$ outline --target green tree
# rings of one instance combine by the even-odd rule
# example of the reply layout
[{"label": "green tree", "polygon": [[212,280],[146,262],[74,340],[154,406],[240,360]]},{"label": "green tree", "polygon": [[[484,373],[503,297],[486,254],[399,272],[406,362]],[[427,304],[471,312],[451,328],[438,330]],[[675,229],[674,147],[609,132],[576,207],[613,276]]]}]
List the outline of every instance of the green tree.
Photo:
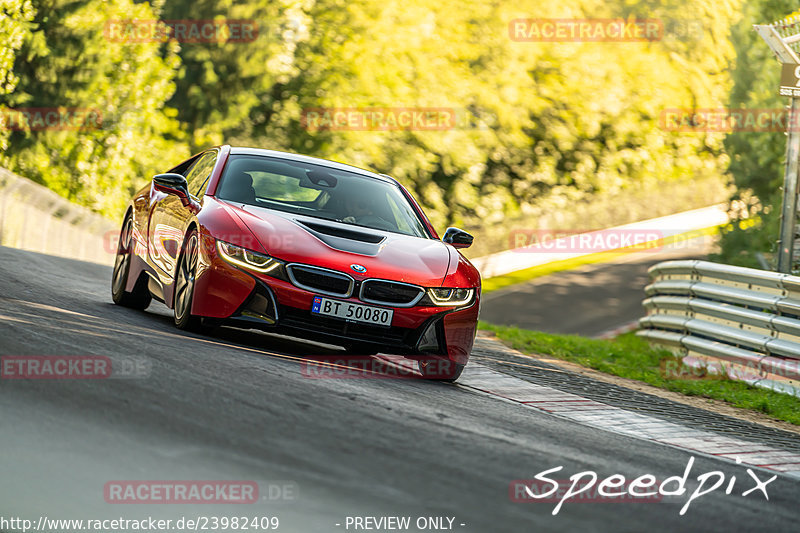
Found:
[{"label": "green tree", "polygon": [[[0,96],[12,93],[17,85],[18,78],[13,71],[13,67],[16,54],[31,31],[30,23],[35,13],[31,0],[0,0]],[[0,104],[0,149],[4,150],[7,146],[6,141],[8,133],[3,121],[2,106]]]},{"label": "green tree", "polygon": [[177,89],[170,103],[178,109],[178,116],[186,131],[190,132],[190,143],[194,151],[225,142],[247,141],[263,135],[265,125],[270,122],[277,101],[287,97],[283,89],[284,85],[299,74],[294,58],[297,44],[307,38],[308,19],[303,9],[304,3],[291,0],[278,0],[254,2],[235,2],[231,0],[174,0],[165,3],[159,14],[163,20],[203,21],[208,20],[243,22],[254,25],[253,38],[211,40],[204,42],[188,42],[180,44],[181,67],[177,76]]},{"label": "green tree", "polygon": [[[659,121],[665,109],[723,106],[730,88],[728,66],[734,54],[727,30],[738,17],[740,0],[725,0],[710,7],[699,0],[631,0],[493,1],[471,0],[435,4],[421,0],[284,0],[244,2],[204,0],[132,1],[57,0],[37,3],[36,31],[26,40],[13,69],[21,79],[19,91],[1,98],[6,105],[96,107],[103,113],[104,127],[95,131],[14,132],[6,162],[67,196],[107,213],[120,208],[131,189],[165,161],[176,161],[190,151],[225,142],[302,152],[390,173],[414,190],[438,226],[457,224],[478,228],[508,226],[510,220],[548,220],[560,224],[577,209],[601,198],[620,198],[644,191],[656,197],[665,185],[686,189],[720,178],[728,162],[719,134],[669,132]],[[657,41],[632,43],[516,42],[508,36],[511,19],[528,18],[642,18],[662,21],[663,33]],[[244,20],[258,24],[257,38],[243,42],[118,43],[103,38],[102,25],[112,19]],[[440,130],[341,131],[309,128],[304,118],[311,108],[445,108],[457,113],[457,124]],[[608,206],[629,217],[631,206]],[[661,193],[662,203],[678,206],[673,199]],[[632,206],[646,215],[650,206]]]},{"label": "green tree", "polygon": [[[732,224],[722,232],[722,251],[715,259],[728,263],[759,267],[756,253],[762,253],[769,257],[776,251],[782,194],[783,166],[787,139],[782,131],[760,132],[739,131],[726,135],[725,148],[730,158],[729,170],[736,187],[731,203]],[[742,19],[732,29],[731,38],[736,54],[731,76],[733,81],[729,102],[730,108],[767,109],[783,109],[788,103],[787,99],[778,95],[780,65],[767,45],[753,29],[751,25],[770,23],[783,18],[796,8],[796,3],[785,0],[757,0],[743,5]]]},{"label": "green tree", "polygon": [[[659,128],[660,113],[667,108],[720,107],[730,87],[726,70],[733,52],[727,40],[727,28],[736,15],[737,1],[721,2],[712,10],[699,1],[690,3],[696,16],[686,21],[687,2],[653,2],[634,11],[624,2],[614,3],[569,1],[543,4],[532,1],[509,3],[466,2],[437,4],[415,0],[363,0],[356,2],[320,0],[308,8],[310,38],[298,44],[294,55],[299,74],[284,86],[284,95],[262,138],[255,138],[256,144],[270,144],[379,169],[397,177],[410,186],[432,212],[437,226],[453,223],[481,226],[521,214],[557,210],[601,194],[639,187],[657,188],[661,182],[682,182],[688,187],[701,176],[721,176],[726,161],[719,135],[684,135]],[[509,20],[533,16],[544,18],[635,17],[664,19],[671,29],[699,19],[699,36],[677,35],[651,43],[517,43],[508,38]],[[302,119],[303,108],[423,106],[456,108],[481,127],[434,131],[306,131]]]},{"label": "green tree", "polygon": [[0,103],[12,108],[60,108],[63,113],[75,110],[91,110],[101,117],[101,125],[92,122],[82,129],[32,129],[12,132],[2,163],[13,170],[45,185],[68,198],[110,216],[118,217],[134,189],[140,186],[158,170],[163,170],[166,162],[179,161],[188,155],[173,110],[164,105],[175,89],[173,80],[179,61],[174,44],[154,42],[125,43],[109,38],[107,23],[127,19],[151,19],[155,17],[150,5],[129,0],[55,0],[32,2],[36,12],[31,33],[24,41],[15,59],[13,71],[19,82],[15,92],[0,96]]}]

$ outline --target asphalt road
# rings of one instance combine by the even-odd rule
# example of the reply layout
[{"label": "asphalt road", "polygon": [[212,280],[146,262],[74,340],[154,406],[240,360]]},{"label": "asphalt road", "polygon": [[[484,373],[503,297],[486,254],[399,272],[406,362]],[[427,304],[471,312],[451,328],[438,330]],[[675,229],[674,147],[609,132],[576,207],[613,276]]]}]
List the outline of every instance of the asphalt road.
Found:
[{"label": "asphalt road", "polygon": [[669,250],[633,254],[610,262],[592,264],[545,276],[485,294],[482,299],[481,319],[491,323],[559,334],[574,334],[593,337],[633,322],[645,315],[641,304],[644,297],[644,288],[649,282],[647,271],[650,266],[665,260],[704,259],[711,245],[698,242],[688,249]]},{"label": "asphalt road", "polygon": [[[0,247],[0,355],[94,355],[134,359],[148,369],[145,376],[122,379],[68,380],[0,380],[0,517],[106,519],[114,517],[176,519],[181,516],[278,516],[281,531],[317,532],[346,531],[346,516],[454,516],[454,530],[480,532],[529,531],[796,531],[800,481],[782,475],[769,485],[769,502],[758,494],[740,495],[752,483],[742,466],[702,456],[696,458],[692,475],[716,470],[737,478],[737,489],[730,495],[719,489],[695,502],[683,517],[678,513],[686,498],[668,503],[566,503],[555,517],[552,503],[515,503],[509,500],[508,483],[562,465],[564,477],[590,469],[602,477],[620,473],[629,479],[649,472],[660,479],[683,474],[690,454],[678,449],[591,428],[454,385],[414,379],[310,379],[303,374],[299,357],[336,352],[259,333],[222,329],[214,338],[181,333],[173,328],[166,308],[156,302],[144,313],[113,306],[109,292],[110,268],[91,264]],[[103,485],[114,480],[255,480],[263,487],[291,487],[291,496],[247,505],[125,505],[105,503]]]}]

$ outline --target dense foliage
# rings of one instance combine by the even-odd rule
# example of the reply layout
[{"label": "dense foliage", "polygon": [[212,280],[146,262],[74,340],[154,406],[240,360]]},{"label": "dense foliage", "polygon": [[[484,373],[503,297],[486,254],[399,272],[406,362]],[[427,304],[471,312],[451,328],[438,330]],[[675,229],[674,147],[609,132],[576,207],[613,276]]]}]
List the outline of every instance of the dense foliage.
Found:
[{"label": "dense foliage", "polygon": [[[115,218],[132,190],[158,171],[198,149],[225,142],[297,151],[367,167],[396,176],[414,191],[438,225],[459,224],[470,228],[527,224],[571,225],[616,222],[719,201],[727,162],[721,134],[675,132],[659,124],[664,109],[724,106],[731,88],[729,67],[735,52],[728,33],[745,8],[739,0],[724,0],[711,5],[701,0],[644,0],[483,1],[435,2],[416,0],[265,0],[246,2],[227,0],[107,0],[5,0],[4,4],[33,5],[24,13],[10,16],[24,36],[1,57],[20,80],[14,92],[0,95],[0,104],[13,108],[49,107],[88,108],[101,112],[101,129],[12,131],[2,163],[74,200]],[[509,37],[509,21],[521,18],[616,18],[657,20],[663,30],[653,42],[516,42]],[[449,108],[458,117],[455,126],[439,130],[346,131],[309,128],[304,118],[311,108],[418,108]],[[108,37],[108,21],[153,19],[248,20],[258,23],[255,39],[202,42],[126,42]],[[599,210],[612,214],[610,220],[587,220]]]},{"label": "dense foliage", "polygon": [[31,30],[16,58],[13,72],[20,79],[15,91],[2,99],[9,108],[22,109],[61,108],[62,117],[72,113],[95,113],[98,119],[90,122],[12,132],[5,158],[12,170],[46,185],[60,194],[103,213],[117,216],[134,186],[139,185],[166,161],[180,160],[189,155],[173,112],[164,105],[175,90],[173,79],[180,63],[175,46],[156,43],[119,44],[109,43],[103,31],[104,21],[125,18],[154,18],[154,13],[148,4],[125,0],[83,1],[76,0],[32,1],[36,10]]},{"label": "dense foliage", "polygon": [[[33,17],[34,11],[30,0],[0,0],[0,98],[13,92],[18,82],[18,78],[13,69],[16,54],[23,44],[25,38],[30,35],[30,22]],[[0,149],[5,149],[8,130],[5,124],[4,116],[0,113]],[[0,111],[4,110],[2,104],[0,104]]]}]

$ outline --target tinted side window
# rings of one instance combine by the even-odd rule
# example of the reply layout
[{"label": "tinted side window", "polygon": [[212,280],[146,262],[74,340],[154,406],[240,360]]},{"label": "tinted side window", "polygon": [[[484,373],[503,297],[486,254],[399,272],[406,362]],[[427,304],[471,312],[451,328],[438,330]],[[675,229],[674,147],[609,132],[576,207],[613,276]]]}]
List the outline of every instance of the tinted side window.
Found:
[{"label": "tinted side window", "polygon": [[200,198],[205,189],[205,186],[216,163],[217,155],[216,151],[212,151],[204,154],[199,158],[195,164],[191,167],[186,175],[189,193],[195,197]]},{"label": "tinted side window", "polygon": [[169,173],[176,173],[181,175],[186,176],[189,169],[197,162],[201,155],[196,155],[187,160],[175,167],[167,171]]}]

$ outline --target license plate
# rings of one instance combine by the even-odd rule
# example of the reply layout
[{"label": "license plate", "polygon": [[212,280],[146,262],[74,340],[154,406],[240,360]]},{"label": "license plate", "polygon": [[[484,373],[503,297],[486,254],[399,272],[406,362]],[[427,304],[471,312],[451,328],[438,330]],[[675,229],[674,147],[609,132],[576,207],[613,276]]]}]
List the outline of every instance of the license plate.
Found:
[{"label": "license plate", "polygon": [[390,326],[394,310],[371,306],[342,301],[316,296],[313,301],[311,313],[342,318],[348,320],[372,324],[377,325]]}]

